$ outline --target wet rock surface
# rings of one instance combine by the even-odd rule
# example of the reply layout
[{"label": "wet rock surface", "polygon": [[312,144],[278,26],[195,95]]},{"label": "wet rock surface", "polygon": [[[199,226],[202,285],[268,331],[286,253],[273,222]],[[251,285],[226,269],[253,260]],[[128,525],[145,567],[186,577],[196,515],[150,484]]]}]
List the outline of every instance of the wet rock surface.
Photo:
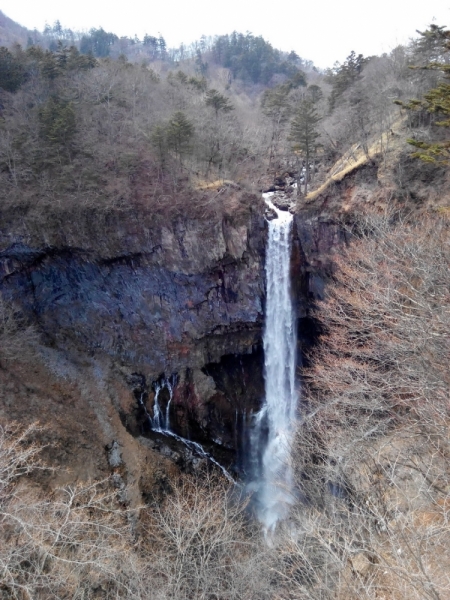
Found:
[{"label": "wet rock surface", "polygon": [[290,198],[283,194],[275,193],[271,198],[272,203],[280,210],[287,211],[289,211],[293,205],[293,204]]}]

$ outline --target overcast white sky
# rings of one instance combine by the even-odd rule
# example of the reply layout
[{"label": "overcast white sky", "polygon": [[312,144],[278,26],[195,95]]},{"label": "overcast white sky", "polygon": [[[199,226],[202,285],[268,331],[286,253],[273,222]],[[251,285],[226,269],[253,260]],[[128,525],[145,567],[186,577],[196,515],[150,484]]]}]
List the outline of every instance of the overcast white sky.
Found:
[{"label": "overcast white sky", "polygon": [[435,19],[436,24],[450,26],[450,0],[378,0],[370,2],[362,0],[289,0],[283,3],[272,0],[226,0],[221,2],[209,0],[124,0],[119,2],[112,0],[0,0],[0,9],[8,16],[28,28],[42,30],[46,22],[50,24],[59,19],[64,27],[86,30],[100,26],[119,35],[143,37],[144,33],[152,35],[162,34],[170,47],[196,40],[203,34],[210,35],[230,33],[234,30],[261,35],[275,47],[286,51],[295,50],[301,57],[313,60],[318,67],[329,67],[337,60],[342,62],[352,50],[367,55],[387,52],[415,35],[416,29],[422,30]]}]

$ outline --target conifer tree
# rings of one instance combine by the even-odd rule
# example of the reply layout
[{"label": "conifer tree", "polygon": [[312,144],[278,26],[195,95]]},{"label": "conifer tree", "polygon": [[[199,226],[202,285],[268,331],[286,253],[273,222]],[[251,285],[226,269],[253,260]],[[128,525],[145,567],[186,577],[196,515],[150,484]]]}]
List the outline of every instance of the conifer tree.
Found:
[{"label": "conifer tree", "polygon": [[191,146],[191,141],[194,134],[194,125],[190,122],[182,111],[177,111],[169,121],[167,128],[167,142],[168,148],[174,151],[181,165],[182,160],[182,156],[188,152]]},{"label": "conifer tree", "polygon": [[109,56],[111,47],[119,39],[116,35],[112,33],[104,31],[103,28],[96,29],[92,28],[88,35],[83,36],[80,42],[80,51],[84,54],[91,54],[100,58]]},{"label": "conifer tree", "polygon": [[367,64],[369,60],[368,58],[364,58],[362,54],[357,55],[353,50],[343,64],[336,63],[335,67],[327,73],[327,80],[332,86],[332,91],[329,98],[330,111],[333,111],[336,106],[338,100],[346,90],[356,82],[360,78],[363,67]]},{"label": "conifer tree", "polygon": [[275,88],[266,90],[262,96],[261,107],[263,112],[271,121],[272,127],[271,140],[269,154],[269,164],[271,164],[277,153],[282,133],[285,125],[288,121],[292,114],[292,102],[289,96],[292,89],[288,82],[277,86]]},{"label": "conifer tree", "polygon": [[[321,119],[313,103],[309,100],[305,99],[297,106],[294,117],[291,123],[291,129],[289,139],[292,143],[292,147],[297,156],[302,158],[305,166],[304,173],[304,193],[306,195],[310,178],[310,165],[316,154],[319,145],[317,141],[320,135],[317,129],[317,125]],[[299,164],[298,183],[298,191],[300,191],[300,185],[303,169]]]},{"label": "conifer tree", "polygon": [[26,78],[26,74],[23,66],[18,58],[13,55],[6,47],[0,47],[0,89],[3,89],[9,92],[16,92],[24,82]]},{"label": "conifer tree", "polygon": [[217,119],[219,111],[225,112],[229,112],[235,109],[227,97],[221,94],[215,89],[210,89],[206,94],[206,105],[212,107],[214,110]]},{"label": "conifer tree", "polygon": [[[450,128],[450,64],[447,58],[450,52],[450,31],[436,25],[431,25],[429,29],[424,32],[419,32],[422,37],[419,43],[419,48],[423,48],[429,52],[432,52],[433,58],[440,58],[440,60],[433,60],[422,67],[412,67],[428,70],[440,71],[443,76],[441,82],[434,88],[429,90],[424,96],[423,100],[412,100],[406,104],[398,100],[395,103],[409,110],[423,110],[438,117],[434,124],[443,127]],[[428,142],[414,139],[407,139],[408,143],[415,147],[417,151],[413,153],[413,157],[418,158],[426,162],[441,164],[450,164],[450,138],[443,141]]]},{"label": "conifer tree", "polygon": [[158,156],[161,167],[163,171],[165,167],[167,158],[167,134],[166,129],[162,124],[158,124],[154,129],[151,135],[151,142]]},{"label": "conifer tree", "polygon": [[[73,141],[76,131],[76,118],[73,103],[56,97],[50,97],[48,101],[40,107],[38,114],[40,138],[52,148],[57,151],[58,155],[62,150],[69,159],[74,148]],[[47,153],[49,158],[51,155],[50,148]]]}]

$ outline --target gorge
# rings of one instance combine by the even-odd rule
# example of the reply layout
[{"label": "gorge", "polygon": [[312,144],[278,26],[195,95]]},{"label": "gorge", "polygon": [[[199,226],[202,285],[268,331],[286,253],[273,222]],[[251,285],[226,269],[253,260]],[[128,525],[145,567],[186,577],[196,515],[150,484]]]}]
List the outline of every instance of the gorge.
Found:
[{"label": "gorge", "polygon": [[412,41],[378,57],[354,53],[324,72],[294,52],[281,51],[250,31],[203,38],[189,47],[168,48],[162,35],[127,38],[99,29],[74,33],[57,22],[39,35],[0,14],[0,599],[149,600],[287,600],[443,600],[450,596],[449,211],[449,30],[434,24]]},{"label": "gorge", "polygon": [[[11,37],[1,37],[11,24],[1,16],[0,89],[0,600],[66,598],[89,600],[272,600],[280,598],[322,600],[444,600],[450,593],[449,234],[450,181],[448,131],[448,56],[450,32],[434,24],[411,43],[376,58],[351,52],[345,61],[324,72],[293,52],[282,52],[251,32],[204,38],[181,54],[167,48],[163,37],[120,38],[99,28],[78,37],[57,23],[40,34],[15,27]],[[108,41],[100,54],[96,41]]]},{"label": "gorge", "polygon": [[[259,412],[264,398],[263,324],[266,304],[265,269],[268,224],[264,217],[264,203],[254,195],[250,205],[245,194],[233,192],[233,202],[241,207],[231,215],[209,220],[182,219],[144,230],[144,217],[122,215],[115,222],[113,213],[106,231],[91,215],[78,219],[76,230],[67,222],[50,234],[47,247],[25,243],[19,228],[14,238],[10,227],[0,255],[3,297],[14,303],[24,319],[35,327],[46,343],[33,358],[37,380],[33,386],[41,400],[29,403],[26,415],[17,401],[4,407],[12,418],[21,420],[52,419],[67,452],[59,455],[62,466],[69,463],[73,472],[108,470],[107,456],[102,449],[115,441],[125,449],[131,444],[130,435],[136,440],[149,433],[146,410],[157,429],[154,406],[156,391],[164,380],[175,382],[171,400],[166,386],[159,390],[160,428],[165,428],[169,417],[172,433],[200,444],[235,477],[251,478],[248,460],[252,416]],[[292,256],[288,268],[295,273],[292,290],[295,312],[302,322],[302,342],[308,329],[307,310],[309,299],[320,293],[320,281],[328,267],[310,266],[308,256],[317,258],[318,222],[313,220],[309,228],[302,219],[292,226]],[[135,472],[136,453],[150,456],[154,451],[149,443],[162,448],[167,456],[180,453],[166,441],[154,443],[149,441],[124,451],[125,471]],[[38,391],[49,383],[66,388],[65,411],[55,410],[55,400]],[[155,484],[130,476],[134,481],[136,498]],[[334,232],[320,251],[320,260],[326,264],[326,254],[338,238]],[[89,229],[98,233],[83,240],[84,219],[89,219]],[[177,458],[178,464],[189,471],[192,467],[192,454],[189,459]],[[322,232],[333,231],[334,225],[321,224]],[[74,390],[90,386],[88,397]],[[79,426],[88,442],[80,444]],[[97,417],[85,419],[93,410]],[[89,385],[81,373],[88,373]]]}]

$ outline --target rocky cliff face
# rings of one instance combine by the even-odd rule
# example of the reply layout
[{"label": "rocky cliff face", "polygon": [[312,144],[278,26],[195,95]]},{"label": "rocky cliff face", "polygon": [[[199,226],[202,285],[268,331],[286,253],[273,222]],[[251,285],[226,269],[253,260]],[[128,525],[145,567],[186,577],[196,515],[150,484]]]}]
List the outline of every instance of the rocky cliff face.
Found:
[{"label": "rocky cliff face", "polygon": [[327,278],[333,271],[334,256],[339,253],[343,243],[348,242],[345,224],[354,220],[355,216],[368,210],[385,212],[394,211],[402,211],[407,215],[415,214],[419,219],[421,212],[447,210],[449,199],[449,172],[445,167],[422,162],[412,157],[404,138],[406,134],[402,131],[402,136],[391,140],[389,153],[386,157],[376,156],[370,161],[353,169],[349,169],[345,176],[330,180],[320,193],[313,193],[311,198],[303,198],[297,203],[295,220],[294,248],[297,255],[295,273],[301,273],[302,277],[296,279],[303,288],[297,288],[296,297],[299,301],[299,314],[303,316],[310,302],[322,298]]},{"label": "rocky cliff face", "polygon": [[[256,196],[217,215],[178,215],[166,219],[139,210],[103,213],[81,209],[76,219],[54,214],[51,227],[46,221],[45,243],[26,222],[37,223],[36,216],[16,218],[15,212],[6,216],[0,232],[0,284],[1,296],[38,329],[42,342],[35,362],[36,376],[31,388],[41,390],[24,411],[30,396],[26,380],[31,379],[29,365],[22,389],[14,392],[19,400],[9,400],[0,411],[9,418],[44,419],[55,432],[55,414],[61,443],[68,449],[65,464],[96,474],[109,467],[104,448],[118,442],[128,466],[143,452],[146,464],[156,464],[155,450],[171,458],[183,468],[189,467],[176,446],[163,439],[141,438],[149,435],[148,416],[152,417],[156,385],[169,377],[175,384],[169,412],[171,427],[178,434],[201,442],[228,466],[234,463],[239,470],[245,461],[248,428],[253,413],[259,408],[264,392],[262,338],[264,306],[264,276],[266,225],[261,200]],[[391,192],[380,184],[379,167],[370,164],[328,188],[313,202],[298,202],[293,231],[292,280],[299,321],[299,347],[315,342],[316,330],[309,311],[315,301],[323,297],[327,277],[332,273],[333,256],[346,241],[340,218],[351,204],[385,202]],[[165,413],[170,398],[166,390],[158,398]],[[57,391],[45,399],[46,386]],[[83,436],[89,443],[78,444]]]},{"label": "rocky cliff face", "polygon": [[76,248],[64,247],[32,248],[22,243],[14,243],[0,253],[2,291],[5,297],[17,303],[28,318],[36,320],[44,333],[56,346],[77,348],[103,353],[155,376],[189,366],[198,368],[209,362],[219,360],[223,354],[239,352],[248,347],[251,338],[258,342],[262,319],[264,243],[264,220],[254,212],[245,224],[237,226],[227,222],[205,222],[181,219],[155,231],[138,252],[106,257]]},{"label": "rocky cliff face", "polygon": [[[232,451],[227,461],[234,459],[243,422],[262,400],[263,386],[261,341],[262,337],[264,288],[265,221],[261,210],[257,207],[240,213],[239,218],[223,215],[216,219],[180,217],[165,223],[123,220],[114,232],[97,232],[102,237],[117,236],[113,247],[100,239],[96,245],[71,245],[68,234],[49,245],[33,245],[21,234],[4,236],[0,260],[0,282],[2,297],[38,328],[45,346],[46,361],[55,373],[61,370],[61,356],[68,363],[90,363],[84,375],[108,381],[107,388],[121,386],[121,391],[105,399],[106,405],[111,402],[128,432],[137,437],[148,430],[145,410],[152,416],[155,382],[172,376],[177,383],[171,408],[171,425],[177,433]],[[110,431],[104,440],[110,443],[119,436]],[[161,400],[165,411],[168,400],[163,393]]]}]

